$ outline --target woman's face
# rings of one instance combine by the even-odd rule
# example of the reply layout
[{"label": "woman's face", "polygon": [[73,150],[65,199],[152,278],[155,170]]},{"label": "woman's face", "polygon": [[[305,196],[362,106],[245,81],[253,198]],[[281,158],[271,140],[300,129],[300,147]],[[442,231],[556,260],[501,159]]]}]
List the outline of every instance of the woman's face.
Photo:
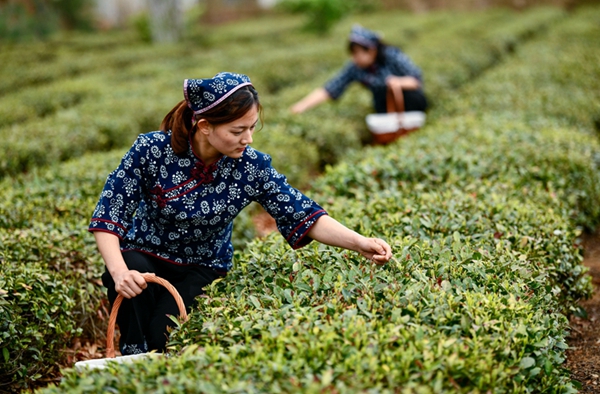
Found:
[{"label": "woman's face", "polygon": [[353,45],[351,54],[353,62],[360,68],[365,69],[373,65],[375,62],[377,54],[377,48],[370,48],[366,49],[358,45]]},{"label": "woman's face", "polygon": [[258,107],[255,105],[243,116],[231,122],[214,126],[209,126],[209,131],[207,135],[208,141],[212,147],[222,154],[232,158],[237,158],[241,157],[246,147],[253,142],[252,137],[255,131],[256,125],[258,121]]}]

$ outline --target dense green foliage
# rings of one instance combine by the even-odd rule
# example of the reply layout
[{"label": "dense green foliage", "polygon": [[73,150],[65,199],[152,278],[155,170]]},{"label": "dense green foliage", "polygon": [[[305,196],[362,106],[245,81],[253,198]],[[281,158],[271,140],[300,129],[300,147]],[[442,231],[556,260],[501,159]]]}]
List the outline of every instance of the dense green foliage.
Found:
[{"label": "dense green foliage", "polygon": [[98,282],[101,265],[95,254],[95,245],[86,230],[89,215],[108,172],[121,155],[112,154],[87,158],[76,163],[68,163],[54,169],[35,171],[26,178],[6,179],[1,183],[0,208],[0,307],[2,362],[0,366],[0,390],[12,382],[13,387],[18,388],[43,377],[57,368],[57,363],[64,363],[66,355],[64,351],[74,337],[83,334],[88,337],[101,334],[106,328],[101,320],[103,310],[104,296]]},{"label": "dense green foliage", "polygon": [[[279,166],[294,184],[306,184],[313,174],[327,164],[334,164],[343,154],[361,148],[361,140],[365,140],[363,116],[370,108],[369,98],[358,88],[353,89],[340,100],[344,105],[327,105],[312,112],[311,116],[291,117],[286,107],[331,76],[347,58],[344,42],[352,24],[350,20],[340,23],[328,37],[319,38],[300,32],[298,20],[281,18],[268,24],[259,21],[238,29],[228,28],[192,35],[180,46],[153,47],[136,44],[134,34],[91,41],[75,37],[59,39],[43,45],[32,44],[0,48],[0,56],[9,60],[0,70],[0,143],[0,149],[7,153],[0,158],[0,176],[22,172],[37,166],[77,157],[86,152],[129,146],[137,134],[158,128],[163,116],[182,98],[181,85],[184,78],[212,75],[221,70],[235,70],[250,75],[263,97],[266,109],[265,120],[269,126],[269,138],[257,138],[256,147],[272,153],[277,164],[279,145],[284,138],[292,146],[303,145],[310,152],[307,156],[288,152]],[[402,47],[424,70],[428,92],[434,106],[445,102],[455,89],[494,65],[523,41],[564,16],[559,9],[547,8],[517,14],[502,10],[463,14],[437,13],[416,16],[404,13],[364,15],[360,23],[385,32],[385,41]]]},{"label": "dense green foliage", "polygon": [[[275,165],[295,184],[308,186],[315,172],[327,166],[326,174],[315,182],[308,193],[346,225],[366,235],[382,236],[392,245],[396,257],[385,267],[371,266],[356,254],[315,244],[293,252],[276,233],[236,252],[235,267],[227,278],[212,285],[189,321],[173,333],[170,358],[81,375],[66,369],[62,385],[41,392],[406,392],[572,392],[574,387],[562,367],[568,323],[566,317],[590,291],[577,239],[581,227],[596,227],[600,218],[599,144],[592,130],[600,101],[598,47],[600,8],[591,8],[570,14],[549,7],[518,13],[502,10],[468,13],[443,12],[420,15],[393,13],[361,16],[361,24],[384,31],[389,42],[400,45],[422,67],[433,106],[425,129],[385,148],[360,148],[365,137],[363,118],[371,109],[368,94],[355,86],[339,100],[295,117],[286,111],[291,104],[330,76],[345,58],[343,41],[352,22],[346,20],[321,39],[300,32],[298,19],[263,20],[223,27],[195,37],[196,53],[187,45],[158,48],[137,45],[133,36],[59,39],[47,48],[32,45],[0,49],[14,61],[2,67],[0,137],[2,147],[0,207],[0,361],[0,390],[26,388],[66,358],[63,351],[77,335],[101,336],[102,287],[97,282],[103,268],[86,225],[107,173],[113,169],[137,133],[155,129],[162,117],[179,99],[182,78],[214,74],[222,69],[248,73],[262,94],[266,125],[256,136],[256,147],[273,155]],[[253,235],[247,213],[235,224],[238,238],[245,241]],[[42,67],[34,66],[44,57],[51,59]],[[87,153],[114,147],[110,153]]]}]

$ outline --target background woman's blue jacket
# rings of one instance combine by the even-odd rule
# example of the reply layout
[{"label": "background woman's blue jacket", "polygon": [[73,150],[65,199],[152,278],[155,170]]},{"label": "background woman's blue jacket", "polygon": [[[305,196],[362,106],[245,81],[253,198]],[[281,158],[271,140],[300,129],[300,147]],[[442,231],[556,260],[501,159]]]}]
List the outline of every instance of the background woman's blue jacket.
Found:
[{"label": "background woman's blue jacket", "polygon": [[336,99],[340,97],[350,83],[357,81],[361,83],[375,94],[386,87],[386,79],[390,76],[411,76],[417,79],[421,82],[421,91],[423,85],[422,74],[421,70],[410,60],[410,58],[399,49],[392,46],[385,46],[383,50],[383,58],[384,60],[382,64],[377,63],[368,69],[363,69],[359,67],[352,61],[348,61],[339,73],[328,81],[324,86],[324,88],[332,99]]}]

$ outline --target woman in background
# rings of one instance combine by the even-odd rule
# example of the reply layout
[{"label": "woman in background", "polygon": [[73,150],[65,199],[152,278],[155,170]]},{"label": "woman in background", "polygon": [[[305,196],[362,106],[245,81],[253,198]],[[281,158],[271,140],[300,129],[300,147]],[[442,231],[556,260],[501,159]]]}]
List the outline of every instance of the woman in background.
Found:
[{"label": "woman in background", "polygon": [[318,88],[291,107],[292,112],[298,114],[329,100],[339,98],[350,83],[357,81],[361,83],[372,92],[374,109],[378,113],[386,113],[388,96],[390,90],[394,91],[396,104],[402,106],[404,111],[425,111],[428,105],[423,89],[423,82],[421,70],[398,48],[384,44],[378,34],[359,25],[355,25],[352,29],[349,38],[349,50],[352,58],[335,77],[331,79],[322,87]]}]

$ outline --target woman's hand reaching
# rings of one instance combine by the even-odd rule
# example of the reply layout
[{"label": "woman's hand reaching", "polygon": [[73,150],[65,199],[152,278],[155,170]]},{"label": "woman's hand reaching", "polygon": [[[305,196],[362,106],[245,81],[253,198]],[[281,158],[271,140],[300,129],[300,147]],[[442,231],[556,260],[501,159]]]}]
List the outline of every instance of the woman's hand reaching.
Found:
[{"label": "woman's hand reaching", "polygon": [[290,112],[294,114],[299,114],[304,112],[311,108],[329,100],[330,100],[329,93],[323,88],[317,88],[301,100],[296,103],[290,107]]},{"label": "woman's hand reaching", "polygon": [[307,235],[318,241],[328,245],[334,246],[356,251],[366,258],[379,265],[383,265],[391,259],[392,255],[391,247],[383,240],[378,238],[367,238],[349,229],[328,215],[320,216]]},{"label": "woman's hand reaching", "polygon": [[379,265],[383,265],[391,259],[392,255],[391,248],[384,240],[377,238],[368,238],[364,237],[361,241],[358,246],[357,252],[374,263]]}]

